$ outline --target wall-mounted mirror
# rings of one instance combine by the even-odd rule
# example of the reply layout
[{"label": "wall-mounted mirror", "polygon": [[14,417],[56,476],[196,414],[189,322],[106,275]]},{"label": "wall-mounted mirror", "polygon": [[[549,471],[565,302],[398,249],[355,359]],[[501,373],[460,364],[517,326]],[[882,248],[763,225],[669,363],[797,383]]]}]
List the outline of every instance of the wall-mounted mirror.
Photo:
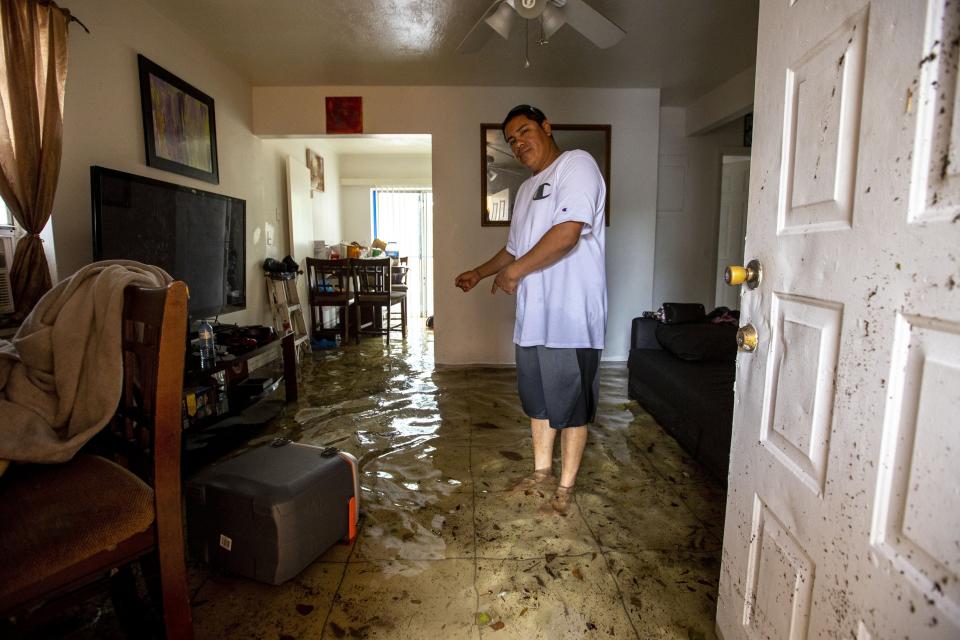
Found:
[{"label": "wall-mounted mirror", "polygon": [[[504,138],[499,124],[481,124],[481,226],[509,226],[512,215],[514,202],[518,188],[532,174],[514,156]],[[610,161],[611,125],[568,125],[551,123],[554,138],[562,151],[581,149],[591,154],[597,162],[607,187],[605,219],[608,227],[610,223]]]}]

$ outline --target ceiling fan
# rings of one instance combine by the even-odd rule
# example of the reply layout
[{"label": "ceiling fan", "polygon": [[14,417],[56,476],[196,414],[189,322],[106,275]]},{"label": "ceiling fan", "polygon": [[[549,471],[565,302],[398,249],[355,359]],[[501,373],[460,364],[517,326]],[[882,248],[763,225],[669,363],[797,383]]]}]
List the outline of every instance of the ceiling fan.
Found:
[{"label": "ceiling fan", "polygon": [[516,15],[527,20],[539,20],[541,29],[540,44],[546,44],[550,37],[565,24],[575,29],[600,48],[609,48],[621,40],[626,32],[592,8],[582,0],[495,0],[489,7],[459,45],[456,50],[461,53],[472,53],[480,50],[494,32],[508,40]]}]

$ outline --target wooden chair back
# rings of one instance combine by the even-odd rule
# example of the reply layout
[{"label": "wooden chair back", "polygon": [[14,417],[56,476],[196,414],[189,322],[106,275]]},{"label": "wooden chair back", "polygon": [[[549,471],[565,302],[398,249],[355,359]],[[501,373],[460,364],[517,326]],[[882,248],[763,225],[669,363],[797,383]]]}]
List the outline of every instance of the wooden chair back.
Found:
[{"label": "wooden chair back", "polygon": [[407,291],[407,278],[409,269],[408,258],[407,256],[397,258],[391,269],[392,290],[396,291]]},{"label": "wooden chair back", "polygon": [[[17,584],[11,591],[0,591],[0,612],[13,613],[31,610],[44,603],[51,603],[72,591],[103,578],[114,570],[155,551],[158,556],[166,638],[193,638],[186,578],[181,496],[180,458],[181,448],[181,410],[187,325],[187,287],[182,281],[159,288],[128,287],[124,292],[122,339],[123,377],[121,399],[114,419],[82,452],[66,463],[51,465],[16,465],[0,482],[0,513],[11,508],[25,526],[56,528],[58,513],[71,514],[69,530],[48,532],[69,542],[82,539],[88,542],[73,549],[58,548],[58,553],[65,554],[58,564],[49,562],[50,546],[41,538],[1,534],[0,554],[17,553],[18,566],[35,568],[29,575],[17,568],[9,577],[0,565],[0,583]],[[137,487],[145,483],[144,500],[134,501],[118,495],[126,486]],[[78,492],[77,486],[107,485],[115,491]],[[136,517],[147,526],[132,525],[129,516],[133,510],[142,510]],[[100,547],[89,543],[104,540]],[[98,511],[109,500],[111,505]]]},{"label": "wooden chair back", "polygon": [[308,302],[310,306],[311,332],[314,338],[323,337],[326,332],[324,326],[323,307],[337,307],[340,320],[340,331],[344,343],[348,340],[350,329],[349,307],[354,302],[354,293],[351,287],[351,259],[329,260],[316,259],[307,257],[305,261],[308,285]]},{"label": "wooden chair back", "polygon": [[355,260],[352,264],[354,287],[358,301],[365,302],[379,301],[384,302],[389,302],[392,284],[391,269],[391,258],[373,259]]},{"label": "wooden chair back", "polygon": [[347,259],[333,260],[325,260],[310,258],[305,259],[308,284],[310,298],[327,303],[333,304],[337,301],[346,300],[351,297],[350,283],[351,273],[351,261]]},{"label": "wooden chair back", "polygon": [[[361,334],[369,333],[385,335],[389,344],[391,331],[399,329],[406,338],[406,288],[394,290],[393,280],[395,272],[390,258],[356,260],[352,262],[352,268],[356,305],[357,343]],[[392,315],[389,308],[395,304],[399,304],[401,309],[401,325],[395,329],[392,325]],[[374,315],[372,321],[365,324],[361,322],[361,307],[374,307]],[[383,308],[387,310],[385,328],[381,312]]]}]

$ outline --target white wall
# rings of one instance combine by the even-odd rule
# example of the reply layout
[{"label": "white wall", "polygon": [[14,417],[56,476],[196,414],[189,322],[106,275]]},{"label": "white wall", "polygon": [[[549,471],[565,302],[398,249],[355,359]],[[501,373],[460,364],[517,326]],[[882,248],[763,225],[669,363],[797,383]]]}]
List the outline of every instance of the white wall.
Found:
[{"label": "white wall", "polygon": [[714,283],[721,182],[721,148],[741,148],[743,125],[742,117],[703,136],[685,136],[685,109],[675,107],[665,107],[660,110],[660,157],[656,233],[656,254],[652,310],[664,302],[701,302],[709,311],[713,305],[715,294]]},{"label": "white wall", "polygon": [[[263,235],[264,222],[271,220],[278,225],[278,240],[285,242],[283,172],[273,153],[265,153],[262,141],[251,133],[251,88],[248,82],[141,0],[61,1],[91,29],[91,35],[72,25],[70,30],[64,123],[64,144],[59,183],[53,210],[55,242],[59,276],[64,278],[92,260],[90,182],[90,165],[98,165],[245,199],[247,203],[247,310],[220,317],[225,322],[258,323],[271,322],[259,265],[268,254]],[[214,98],[219,160],[220,184],[214,185],[146,166],[136,53],[143,55]]]},{"label": "white wall", "polygon": [[[324,162],[324,192],[312,192],[310,199],[313,208],[314,224],[314,232],[312,240],[325,240],[329,243],[340,241],[342,233],[342,217],[343,195],[340,185],[340,157],[328,141],[314,139],[309,141],[290,139],[272,139],[264,141],[264,147],[282,161],[289,155],[302,164],[306,161],[306,149],[310,148],[321,156]],[[286,200],[284,200],[284,211],[286,211]],[[283,187],[285,194],[286,180]]]},{"label": "white wall", "polygon": [[756,70],[755,66],[751,66],[730,78],[718,87],[686,106],[685,124],[684,129],[687,135],[701,135],[742,117],[753,110],[754,89]]},{"label": "white wall", "polygon": [[609,310],[605,359],[624,360],[628,353],[630,320],[652,304],[657,156],[659,119],[659,89],[610,89],[483,87],[336,87],[254,87],[254,132],[264,135],[315,135],[324,133],[324,110],[315,108],[327,95],[363,96],[364,133],[427,133],[433,136],[432,172],[434,196],[436,359],[439,364],[513,363],[512,334],[515,301],[502,293],[492,297],[481,287],[465,295],[453,286],[455,275],[488,259],[506,243],[506,228],[480,228],[480,122],[498,122],[513,105],[524,102],[538,105],[557,123],[609,123],[613,128],[611,195],[612,224],[607,231],[607,259]]},{"label": "white wall", "polygon": [[342,187],[343,239],[347,241],[357,241],[363,244],[372,240],[370,189],[375,186],[384,187],[430,187],[432,174],[431,154],[390,154],[358,153],[340,155]]}]

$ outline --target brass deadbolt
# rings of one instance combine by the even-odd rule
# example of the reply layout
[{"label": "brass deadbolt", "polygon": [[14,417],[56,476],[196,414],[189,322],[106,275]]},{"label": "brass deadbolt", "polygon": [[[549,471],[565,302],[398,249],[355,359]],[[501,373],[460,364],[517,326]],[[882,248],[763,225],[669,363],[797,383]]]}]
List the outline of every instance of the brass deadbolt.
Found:
[{"label": "brass deadbolt", "polygon": [[750,290],[755,289],[760,283],[762,276],[762,268],[761,263],[755,259],[749,262],[746,266],[736,266],[732,265],[727,267],[724,274],[725,283],[731,286],[737,286],[745,283]]},{"label": "brass deadbolt", "polygon": [[748,324],[739,328],[736,336],[737,344],[740,351],[750,353],[755,351],[758,345],[758,335],[756,329],[750,324]]}]

